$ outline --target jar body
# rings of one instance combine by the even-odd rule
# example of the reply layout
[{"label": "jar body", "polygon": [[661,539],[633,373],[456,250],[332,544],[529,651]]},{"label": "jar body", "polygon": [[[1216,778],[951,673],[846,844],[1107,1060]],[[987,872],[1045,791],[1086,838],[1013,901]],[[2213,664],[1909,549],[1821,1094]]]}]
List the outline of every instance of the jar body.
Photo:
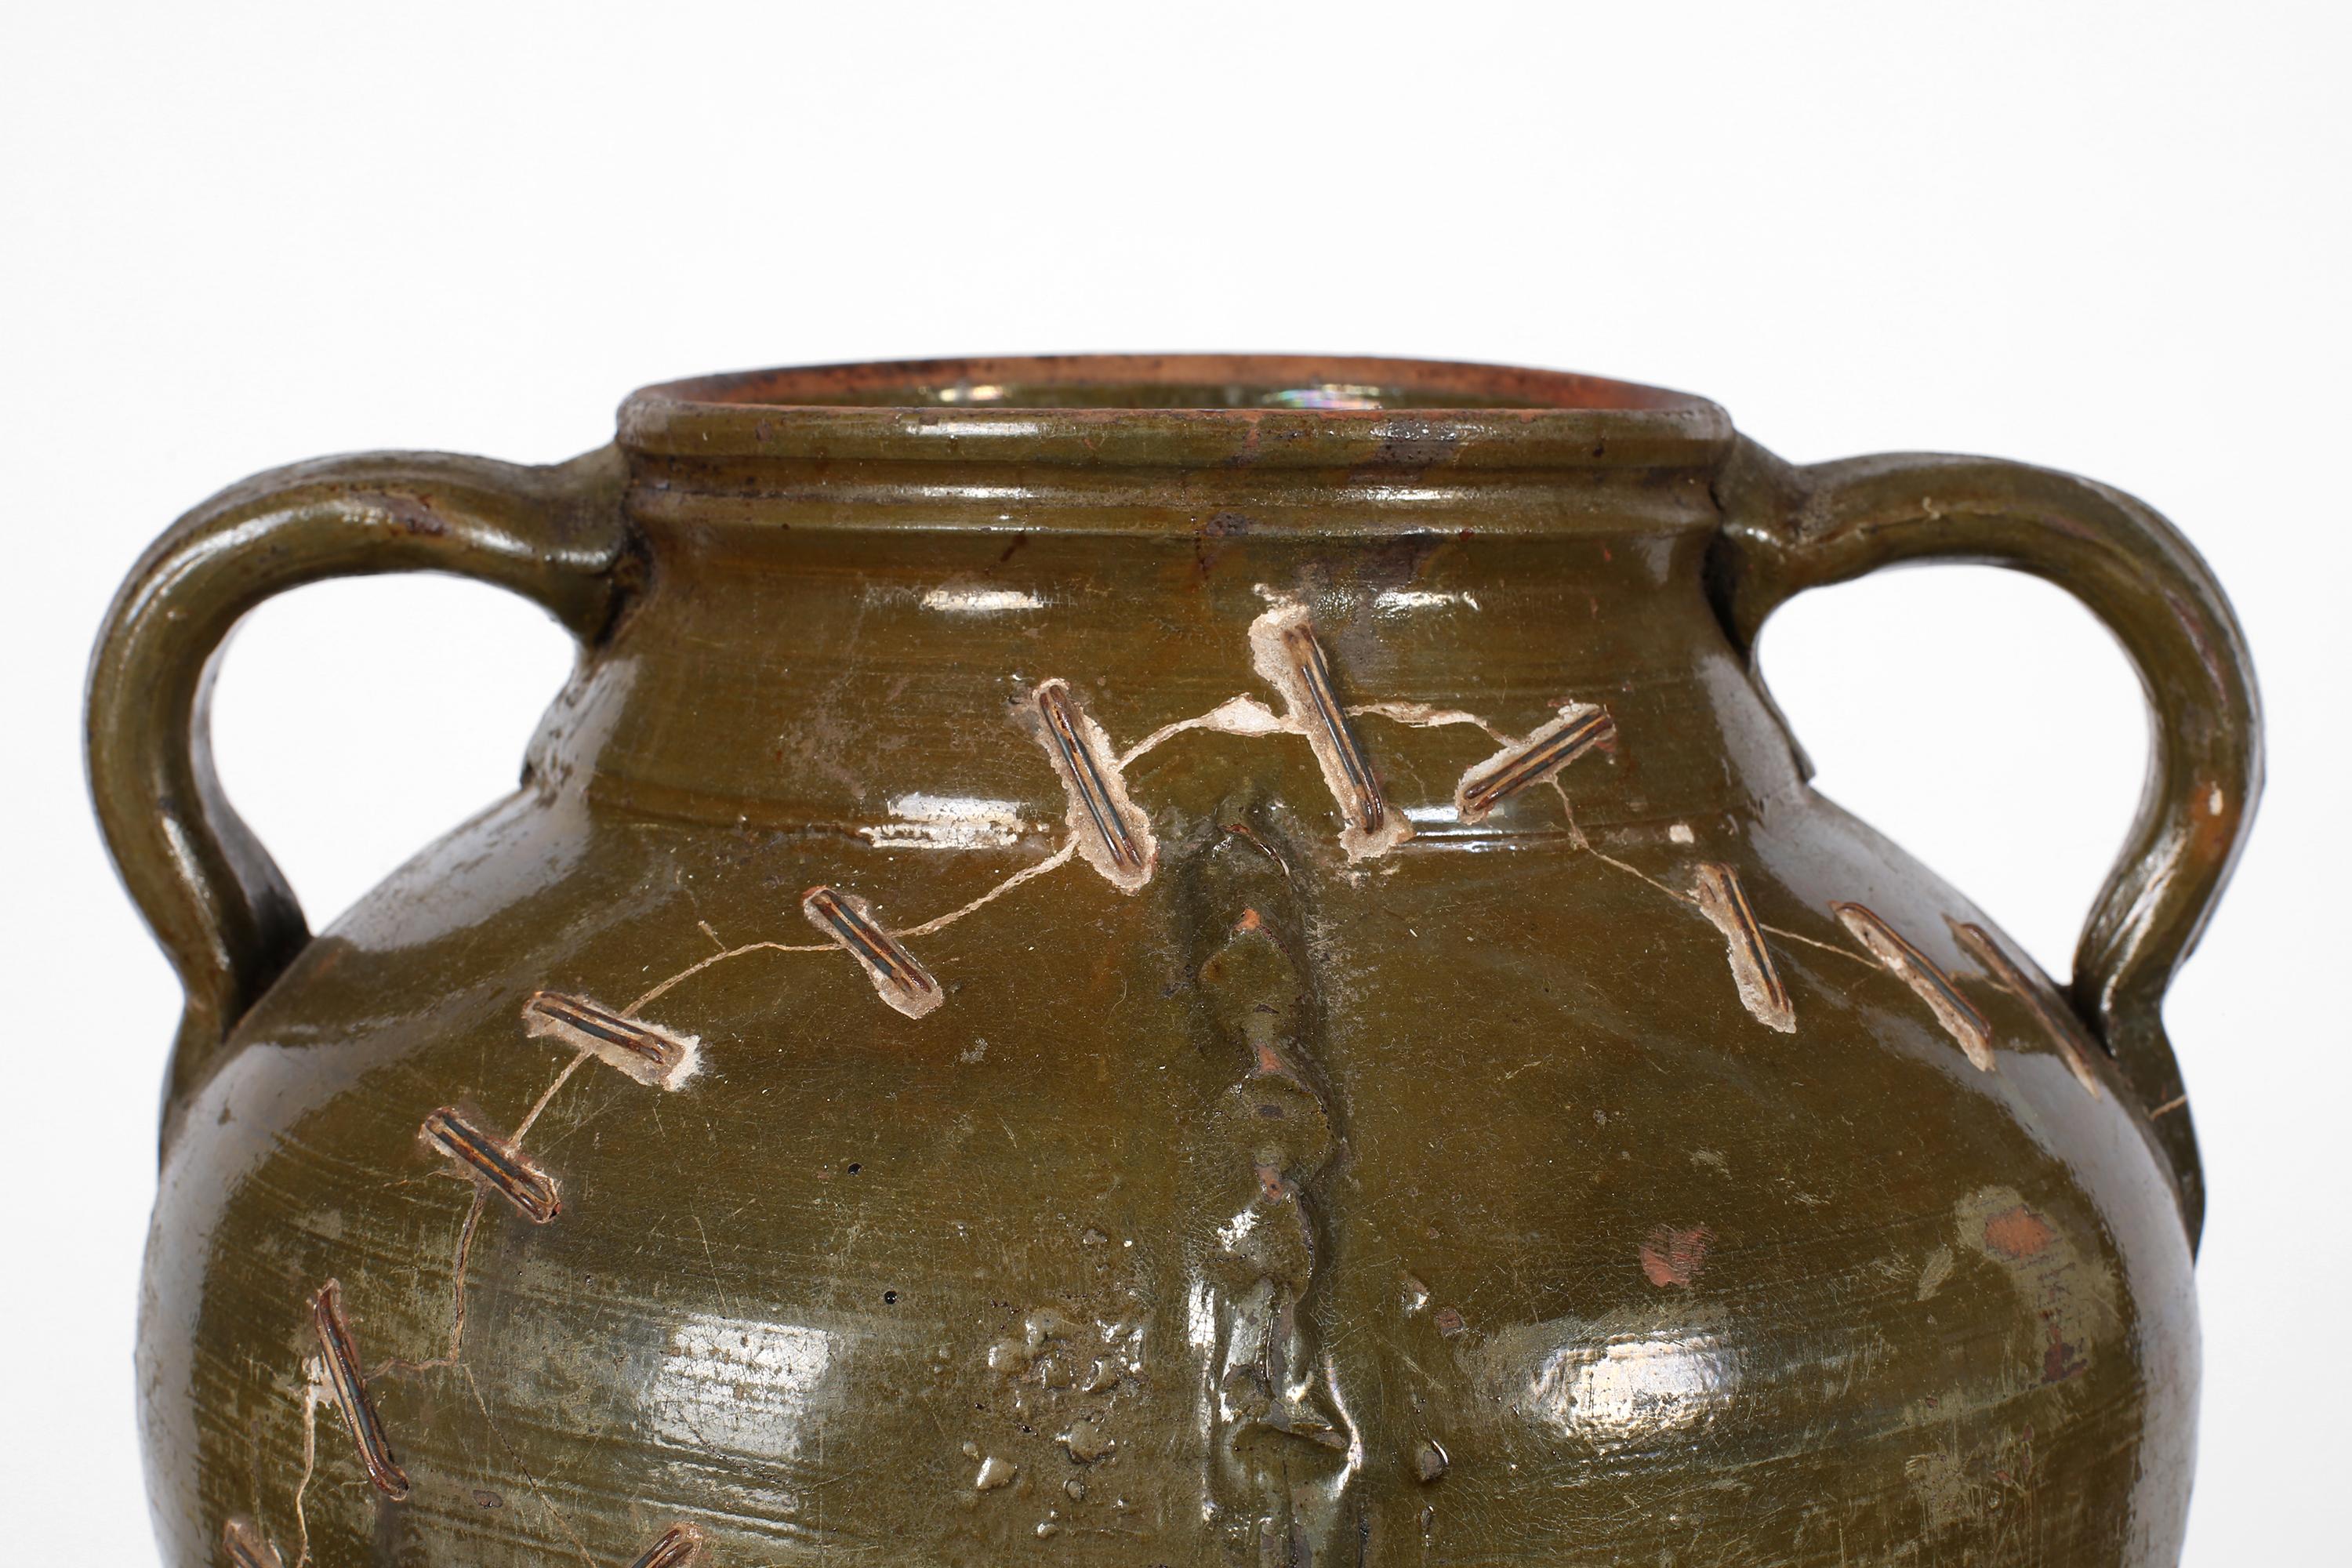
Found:
[{"label": "jar body", "polygon": [[[320,1563],[623,1562],[689,1521],[721,1563],[883,1549],[913,1563],[991,1563],[1023,1549],[1080,1562],[2172,1563],[2186,1514],[2198,1357],[2189,1245],[2146,1123],[2046,983],[1955,891],[1812,792],[1701,593],[1702,536],[1601,523],[1537,560],[1503,544],[1258,542],[1196,530],[1154,547],[1041,538],[1021,576],[988,574],[1005,539],[975,531],[880,554],[860,535],[806,540],[764,574],[735,534],[659,534],[646,614],[590,658],[549,721],[526,789],[426,853],[310,946],[247,1017],[172,1142],[152,1241],[140,1359],[150,1479],[168,1562],[211,1563],[229,1516]],[[1281,602],[1305,605],[1352,731],[1412,837],[1360,857],[1312,737],[1234,717],[1175,730],[1245,696],[1282,718],[1250,633]],[[1035,871],[1085,824],[1019,701],[1065,678],[1152,834],[1150,875],[1130,889],[1080,855]],[[524,1016],[541,991],[587,999],[696,1044],[692,1075],[649,1084]],[[1614,735],[1469,821],[1460,782],[1566,705],[1609,711]],[[373,1487],[330,1390],[310,1302],[332,1278],[406,1497]],[[817,885],[853,891],[933,979],[942,1001],[912,1018],[802,905]],[[545,1224],[419,1131],[440,1107],[521,1148],[561,1194]],[[697,734],[750,735],[799,790],[854,779],[833,806],[691,790]],[[1980,1068],[1921,978],[1857,932],[1891,930],[1986,1026]],[[1727,871],[1752,930],[1718,919]]]}]

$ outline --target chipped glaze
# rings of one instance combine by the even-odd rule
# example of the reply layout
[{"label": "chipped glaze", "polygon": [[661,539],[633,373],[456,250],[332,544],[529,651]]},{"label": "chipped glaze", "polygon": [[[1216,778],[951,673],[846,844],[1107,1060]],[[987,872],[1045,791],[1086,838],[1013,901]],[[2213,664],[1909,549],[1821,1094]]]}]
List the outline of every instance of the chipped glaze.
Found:
[{"label": "chipped glaze", "polygon": [[320,1359],[336,1405],[345,1421],[369,1481],[383,1497],[396,1502],[407,1499],[412,1485],[394,1458],[362,1369],[352,1328],[343,1308],[340,1282],[330,1278],[311,1298],[311,1315]]},{"label": "chipped glaze", "polygon": [[1497,804],[1522,790],[1554,778],[1571,763],[1597,745],[1605,745],[1614,737],[1613,722],[1604,710],[1587,704],[1570,703],[1555,718],[1465,773],[1455,790],[1455,806],[1460,820],[1467,825],[1483,821]]},{"label": "chipped glaze", "polygon": [[1771,954],[1770,944],[1748,901],[1736,870],[1727,864],[1702,861],[1695,869],[1695,897],[1701,912],[1726,938],[1727,962],[1741,1001],[1760,1024],[1782,1033],[1795,1033],[1797,1023],[1793,1002]]},{"label": "chipped glaze", "polygon": [[1949,974],[1881,917],[1859,902],[1839,901],[1832,904],[1841,924],[1882,966],[1906,983],[1922,1001],[1975,1068],[1988,1074],[1996,1070],[1991,1028],[1981,1012],[1958,990]]},{"label": "chipped glaze", "polygon": [[2094,1096],[2100,1094],[2099,1081],[2076,1037],[2081,1026],[2079,1021],[2070,1023],[2047,995],[2048,984],[2032,980],[1987,929],[1973,922],[1953,920],[1948,922],[1956,942],[1977,962],[1988,978],[2028,1006],[2048,1039],[2086,1092]]},{"label": "chipped glaze", "polygon": [[512,1142],[474,1123],[453,1107],[441,1107],[427,1116],[420,1129],[420,1137],[429,1148],[447,1158],[460,1173],[502,1198],[525,1218],[535,1224],[549,1224],[560,1214],[562,1205],[556,1179]]},{"label": "chipped glaze", "polygon": [[666,1531],[632,1563],[632,1568],[698,1568],[705,1559],[703,1549],[706,1538],[699,1527],[689,1522],[677,1524]]},{"label": "chipped glaze", "polygon": [[231,1516],[223,1526],[223,1549],[232,1568],[283,1568],[283,1557],[267,1542],[250,1521],[240,1516]]},{"label": "chipped glaze", "polygon": [[802,910],[807,920],[848,952],[869,975],[878,996],[892,1008],[910,1017],[921,1017],[946,1000],[940,984],[896,936],[880,927],[866,900],[826,886],[810,889],[802,899]]},{"label": "chipped glaze", "polygon": [[1065,820],[1083,858],[1122,891],[1137,892],[1150,882],[1157,859],[1157,845],[1148,816],[1129,798],[1121,765],[1101,727],[1088,717],[1065,680],[1052,679],[1039,684],[1022,710],[1024,721],[1046,751],[1071,799]]},{"label": "chipped glaze", "polygon": [[[2167,1563],[2177,1554],[2194,1442],[2196,1163],[2169,1052],[2145,1013],[2218,888],[2260,782],[2234,625],[2178,538],[2106,490],[2011,467],[1787,469],[1699,399],[1580,377],[1371,361],[1076,360],[839,368],[686,383],[632,399],[616,447],[552,470],[391,456],[288,469],[191,513],[125,595],[93,674],[93,787],[124,876],[187,979],[139,1351],[156,1525],[170,1567],[810,1563],[881,1551],[904,1561],[1278,1567],[1459,1562]],[[2166,785],[2119,884],[2137,924],[2095,918],[2074,1013],[1958,894],[1814,794],[1747,656],[1772,604],[1895,549],[2041,563],[2098,536],[2116,556],[2075,582],[2165,683]],[[189,681],[239,611],[296,580],[385,565],[466,570],[538,598],[582,638],[583,660],[530,751],[526,782],[315,937],[210,783]],[[1933,470],[1936,510],[1894,479]]]}]

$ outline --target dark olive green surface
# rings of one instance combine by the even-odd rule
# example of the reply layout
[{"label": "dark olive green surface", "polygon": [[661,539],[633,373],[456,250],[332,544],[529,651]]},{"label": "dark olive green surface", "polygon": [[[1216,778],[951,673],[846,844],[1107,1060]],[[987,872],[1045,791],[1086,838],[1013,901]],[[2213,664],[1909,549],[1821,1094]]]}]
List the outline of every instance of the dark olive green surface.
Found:
[{"label": "dark olive green surface", "polygon": [[[2228,872],[2260,786],[2255,701],[2235,622],[2190,549],[2128,497],[2062,476],[1984,461],[1910,457],[1793,470],[1744,443],[1706,402],[1580,377],[1385,361],[1072,361],[845,368],[687,383],[631,400],[620,447],[546,471],[441,458],[345,458],[252,480],[181,521],[126,587],[92,668],[92,784],[124,877],[187,981],[139,1346],[150,1489],[167,1563],[226,1563],[225,1521],[318,1565],[629,1563],[674,1523],[702,1530],[705,1563],[2171,1564],[2193,1466],[2198,1350],[2191,1261],[2202,1179],[2158,1005]],[[1745,655],[1766,615],[1794,591],[1912,558],[1998,560],[2060,581],[2116,628],[2154,693],[2160,737],[2145,818],[2084,938],[2074,994],[2011,995],[1953,933],[1985,918],[1900,851],[1815,795]],[[273,591],[332,574],[409,567],[480,574],[547,604],[584,646],[513,795],[441,841],[316,939],[210,779],[199,672],[236,615]],[[1065,843],[1066,795],[1013,704],[1058,676],[1120,749],[1243,694],[1281,710],[1248,645],[1271,593],[1305,603],[1345,703],[1433,704],[1524,735],[1572,699],[1608,709],[1616,740],[1472,826],[1454,817],[1454,783],[1497,745],[1472,725],[1351,721],[1412,840],[1350,865],[1330,791],[1299,735],[1174,732],[1123,769],[1159,843],[1150,883],[1131,895],[1075,858],[906,941],[946,1000],[909,1020],[800,913],[803,889],[835,885],[900,930],[962,910]],[[417,1135],[437,1106],[512,1132],[575,1058],[520,1018],[541,987],[623,1008],[671,980],[641,1016],[700,1040],[702,1072],[671,1093],[588,1058],[557,1087],[523,1142],[562,1191],[550,1224],[475,1194]],[[306,1394],[313,1295],[334,1279],[409,1496],[372,1489],[336,1405]],[[1691,889],[1702,861],[1737,872],[1796,1011],[1792,1034],[1752,1016]],[[1830,910],[1864,903],[1948,973],[1995,1037],[1989,1074]],[[1997,694],[1951,721],[1955,748],[2000,744]]]}]

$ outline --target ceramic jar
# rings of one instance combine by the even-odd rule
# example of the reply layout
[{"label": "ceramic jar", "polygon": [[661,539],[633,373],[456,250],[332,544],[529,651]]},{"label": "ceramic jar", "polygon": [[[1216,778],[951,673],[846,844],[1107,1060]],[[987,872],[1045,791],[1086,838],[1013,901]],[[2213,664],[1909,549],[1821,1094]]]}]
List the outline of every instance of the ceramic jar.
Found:
[{"label": "ceramic jar", "polygon": [[[2191,1265],[2204,1190],[2160,1000],[2227,877],[2260,788],[2257,705],[2239,627],[2196,553],[2147,508],[2105,486],[2000,461],[1906,456],[1794,468],[1751,445],[1704,399],[1570,374],[1386,361],[1135,357],[892,364],[719,376],[637,393],[611,447],[550,469],[404,454],[326,460],[247,480],[184,517],[136,568],[99,643],[89,695],[92,787],[124,880],[184,980],[138,1352],[149,1483],[169,1564],[679,1564],[2172,1563],[2188,1502],[2200,1359]],[[1819,795],[1749,658],[1765,617],[1796,592],[1913,560],[1995,561],[2060,583],[2112,626],[2147,680],[2157,743],[2147,803],[2063,987],[1920,864]],[[213,779],[204,719],[211,657],[244,610],[299,583],[394,569],[458,572],[531,596],[579,638],[579,665],[530,745],[521,784],[318,934]],[[1950,722],[1955,748],[1999,744],[1992,695]]]}]

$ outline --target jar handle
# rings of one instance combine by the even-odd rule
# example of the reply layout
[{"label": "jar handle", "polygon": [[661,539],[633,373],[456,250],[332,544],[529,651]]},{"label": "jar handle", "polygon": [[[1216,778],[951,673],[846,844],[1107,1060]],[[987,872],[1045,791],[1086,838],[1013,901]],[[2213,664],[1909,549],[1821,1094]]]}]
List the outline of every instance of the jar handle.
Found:
[{"label": "jar handle", "polygon": [[278,592],[330,577],[401,571],[444,571],[504,586],[541,604],[585,645],[598,638],[614,619],[626,550],[618,452],[609,447],[562,465],[535,468],[440,454],[374,454],[323,459],[271,471],[237,484],[181,518],[141,559],[113,602],[95,646],[88,681],[88,773],[102,836],[129,892],[181,978],[185,1004],[164,1090],[164,1127],[216,1066],[230,1029],[310,940],[304,916],[282,873],[222,794],[211,756],[209,701],[220,646],[243,614]]},{"label": "jar handle", "polygon": [[1751,663],[1757,636],[1770,612],[1798,593],[1909,561],[1999,564],[2039,576],[2072,593],[2119,638],[2153,707],[2151,770],[2124,851],[2094,905],[2077,946],[2070,1001],[2116,1062],[2174,1175],[2191,1247],[2201,1231],[2206,1194],[2179,1069],[2160,1018],[2163,997],[2230,878],[2252,822],[2264,775],[2259,700],[2243,634],[2223,593],[2197,552],[2166,520],[2134,498],[2094,481],[2017,463],[1942,455],[1889,455],[1795,468],[1741,440],[1723,471],[1717,494],[1725,520],[1709,563],[1709,591],[1734,644]]}]

